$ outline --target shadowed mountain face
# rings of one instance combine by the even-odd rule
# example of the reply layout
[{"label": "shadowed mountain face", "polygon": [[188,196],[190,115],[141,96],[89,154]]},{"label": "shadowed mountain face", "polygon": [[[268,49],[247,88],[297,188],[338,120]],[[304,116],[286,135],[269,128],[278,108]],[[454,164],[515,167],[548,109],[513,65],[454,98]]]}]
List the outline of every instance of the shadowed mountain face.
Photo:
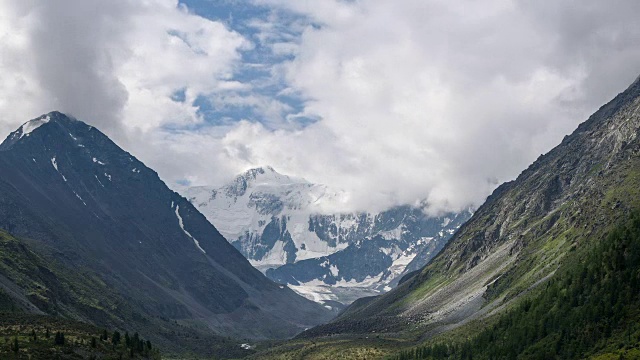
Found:
[{"label": "shadowed mountain face", "polygon": [[[251,338],[284,338],[327,320],[331,316],[324,308],[299,296],[289,289],[272,283],[250,264],[186,199],[169,189],[154,171],[120,148],[97,129],[56,111],[27,123],[11,134],[0,146],[0,228],[25,241],[38,253],[65,268],[77,269],[94,274],[125,303],[115,304],[87,303],[85,308],[66,312],[79,314],[89,321],[118,324],[122,308],[135,309],[136,317],[128,320],[135,324],[151,324],[159,319],[199,325],[221,335]],[[71,304],[56,304],[59,314]]]},{"label": "shadowed mountain face", "polygon": [[640,206],[640,80],[636,80],[629,88],[599,110],[548,154],[542,156],[515,180],[501,185],[460,229],[442,251],[423,270],[404,278],[399,287],[384,295],[357,301],[333,322],[313,329],[302,335],[309,337],[338,333],[347,334],[375,333],[379,334],[416,333],[425,339],[477,319],[499,313],[515,300],[546,282],[565,261],[579,261],[572,253],[590,250],[604,238],[614,224],[619,223]]}]

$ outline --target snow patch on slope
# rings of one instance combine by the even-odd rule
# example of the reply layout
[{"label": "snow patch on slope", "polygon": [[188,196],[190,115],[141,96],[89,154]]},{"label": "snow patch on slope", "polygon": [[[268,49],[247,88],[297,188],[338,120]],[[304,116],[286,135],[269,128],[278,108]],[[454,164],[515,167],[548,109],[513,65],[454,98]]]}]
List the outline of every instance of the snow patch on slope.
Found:
[{"label": "snow patch on slope", "polygon": [[398,226],[398,227],[394,229],[389,231],[385,231],[380,233],[380,236],[386,240],[394,240],[401,239],[403,231],[403,226]]},{"label": "snow patch on slope", "polygon": [[67,181],[67,180],[65,176],[59,171],[57,162],[56,157],[54,157],[51,159],[51,163],[52,165],[55,169],[61,176],[66,183]]},{"label": "snow patch on slope", "polygon": [[179,205],[177,205],[175,209],[175,213],[178,219],[179,223],[179,225],[182,230],[187,236],[193,240],[197,248],[202,252],[206,254],[206,251],[200,246],[199,241],[194,238],[184,227],[183,220],[179,212]]},{"label": "snow patch on slope", "polygon": [[87,206],[86,202],[83,199],[79,194],[74,191],[73,192],[78,199],[86,206]]},{"label": "snow patch on slope", "polygon": [[27,137],[35,130],[41,126],[49,122],[50,120],[50,115],[49,117],[48,115],[38,119],[32,120],[22,125],[21,130],[21,134],[19,138],[26,137]]},{"label": "snow patch on slope", "polygon": [[250,264],[261,271],[271,268],[276,267],[286,262],[286,254],[284,250],[284,241],[278,240],[273,247],[263,258],[259,260],[249,259]]},{"label": "snow patch on slope", "polygon": [[354,279],[348,281],[340,280],[333,285],[329,285],[320,280],[316,279],[308,282],[301,282],[297,285],[288,284],[287,286],[300,295],[310,300],[320,303],[324,303],[328,301],[345,302],[345,295],[350,293],[355,294],[352,302],[355,298],[360,297],[363,293],[370,296],[380,294],[381,290],[372,290],[376,284],[379,284],[383,276],[383,272],[375,276],[367,276],[363,281],[359,282]]},{"label": "snow patch on slope", "polygon": [[337,266],[333,265],[330,266],[330,271],[332,275],[332,276],[336,277],[339,276],[339,270]]},{"label": "snow patch on slope", "polygon": [[105,186],[104,185],[97,176],[98,175],[94,175],[94,176],[98,182],[104,189]]}]

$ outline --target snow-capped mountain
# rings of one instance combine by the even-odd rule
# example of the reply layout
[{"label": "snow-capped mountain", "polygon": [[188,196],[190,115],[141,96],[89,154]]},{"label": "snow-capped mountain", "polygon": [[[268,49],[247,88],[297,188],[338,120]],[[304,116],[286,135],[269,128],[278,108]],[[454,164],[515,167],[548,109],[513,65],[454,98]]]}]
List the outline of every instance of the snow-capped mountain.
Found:
[{"label": "snow-capped mountain", "polygon": [[322,209],[336,208],[347,194],[302,179],[281,174],[270,167],[250,169],[222,187],[192,187],[184,190],[185,195],[248,260],[270,278],[288,286],[310,299],[328,304],[335,302],[347,304],[360,297],[378,294],[391,289],[403,275],[421,267],[439,251],[459,226],[469,218],[471,212],[451,213],[436,217],[429,217],[421,209],[410,206],[398,206],[379,213],[348,213],[330,214],[322,213]]}]

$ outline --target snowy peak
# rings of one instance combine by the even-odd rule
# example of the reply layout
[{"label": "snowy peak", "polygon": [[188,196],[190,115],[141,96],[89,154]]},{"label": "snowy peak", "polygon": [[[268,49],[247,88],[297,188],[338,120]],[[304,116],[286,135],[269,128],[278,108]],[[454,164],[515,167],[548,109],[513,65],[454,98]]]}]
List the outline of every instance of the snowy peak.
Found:
[{"label": "snowy peak", "polygon": [[[93,127],[57,111],[54,111],[47,114],[42,115],[25,123],[7,137],[0,145],[0,150],[6,150],[23,143],[28,143],[33,141],[38,142],[33,138],[39,138],[41,142],[45,136],[56,137],[56,133],[64,133],[69,139],[77,141],[77,135],[74,135],[75,132],[90,129]],[[57,141],[65,141],[61,138],[56,138]]]},{"label": "snowy peak", "polygon": [[51,121],[52,115],[54,113],[48,113],[50,114],[43,115],[35,119],[28,121],[21,126],[16,130],[9,135],[0,145],[0,149],[7,149],[11,147],[17,143],[22,139],[30,136],[32,132]]},{"label": "snowy peak", "polygon": [[48,114],[43,117],[29,121],[21,126],[19,130],[21,132],[20,133],[19,137],[22,138],[24,136],[29,136],[32,131],[45,124],[49,122],[51,118]]},{"label": "snowy peak", "polygon": [[54,111],[27,122],[11,134],[0,146],[0,152],[18,154],[25,167],[44,176],[53,176],[48,180],[51,186],[58,186],[66,192],[73,194],[73,198],[84,207],[90,207],[98,204],[93,200],[96,192],[110,191],[113,186],[131,181],[141,181],[148,178],[159,179],[156,173],[148,168],[133,156],[120,148],[104,134],[94,127],[59,112]]},{"label": "snowy peak", "polygon": [[248,170],[242,174],[238,176],[247,180],[247,181],[258,180],[260,177],[263,180],[284,178],[288,178],[288,176],[283,175],[279,173],[273,168],[271,166],[262,167],[254,168]]},{"label": "snowy peak", "polygon": [[[184,195],[206,215],[230,242],[264,230],[274,221],[272,217],[279,217],[295,218],[301,220],[296,233],[306,233],[310,214],[317,213],[317,203],[331,201],[340,197],[336,194],[332,194],[324,185],[312,184],[303,179],[281,174],[271,167],[261,167],[248,170],[237,176],[229,183],[220,187],[212,187],[200,186],[186,189]],[[282,259],[272,260],[279,264],[284,263]]]},{"label": "snowy peak", "polygon": [[268,166],[264,167],[253,168],[248,170],[242,174],[236,177],[236,181],[241,179],[254,186],[264,184],[272,185],[281,184],[286,184],[295,183],[306,182],[305,180],[292,177],[277,172],[272,166]]},{"label": "snowy peak", "polygon": [[311,183],[303,179],[280,174],[270,166],[247,170],[223,187],[194,187],[186,189],[184,194],[249,261],[273,280],[290,286],[296,291],[315,301],[349,303],[359,296],[369,296],[390,289],[408,269],[414,269],[423,265],[439,251],[456,229],[468,218],[469,214],[447,214],[441,217],[428,217],[421,209],[409,206],[399,206],[379,213],[327,211],[327,209],[340,209],[347,194],[343,191],[335,191],[324,185]]},{"label": "snowy peak", "polygon": [[270,166],[253,168],[246,171],[242,174],[235,177],[233,181],[223,187],[228,196],[234,196],[239,197],[245,195],[248,189],[267,185],[268,187],[296,184],[309,184],[306,180],[288,176],[278,173],[275,169]]}]

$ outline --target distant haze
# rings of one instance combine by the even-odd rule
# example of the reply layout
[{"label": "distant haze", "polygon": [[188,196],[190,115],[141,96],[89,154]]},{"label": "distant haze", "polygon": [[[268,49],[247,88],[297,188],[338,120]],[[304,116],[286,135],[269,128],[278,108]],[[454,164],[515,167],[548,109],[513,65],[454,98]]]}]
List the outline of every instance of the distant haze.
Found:
[{"label": "distant haze", "polygon": [[66,112],[100,128],[161,175],[168,183],[221,184],[247,168],[270,165],[281,172],[347,191],[341,210],[379,210],[392,205],[426,203],[429,211],[458,210],[481,203],[499,183],[513,178],[541,154],[548,151],[594,111],[631,83],[640,73],[640,1],[615,1],[427,1],[423,0],[311,1],[287,0],[222,1],[124,0],[0,0],[0,136],[4,137],[24,121],[55,109]]}]

